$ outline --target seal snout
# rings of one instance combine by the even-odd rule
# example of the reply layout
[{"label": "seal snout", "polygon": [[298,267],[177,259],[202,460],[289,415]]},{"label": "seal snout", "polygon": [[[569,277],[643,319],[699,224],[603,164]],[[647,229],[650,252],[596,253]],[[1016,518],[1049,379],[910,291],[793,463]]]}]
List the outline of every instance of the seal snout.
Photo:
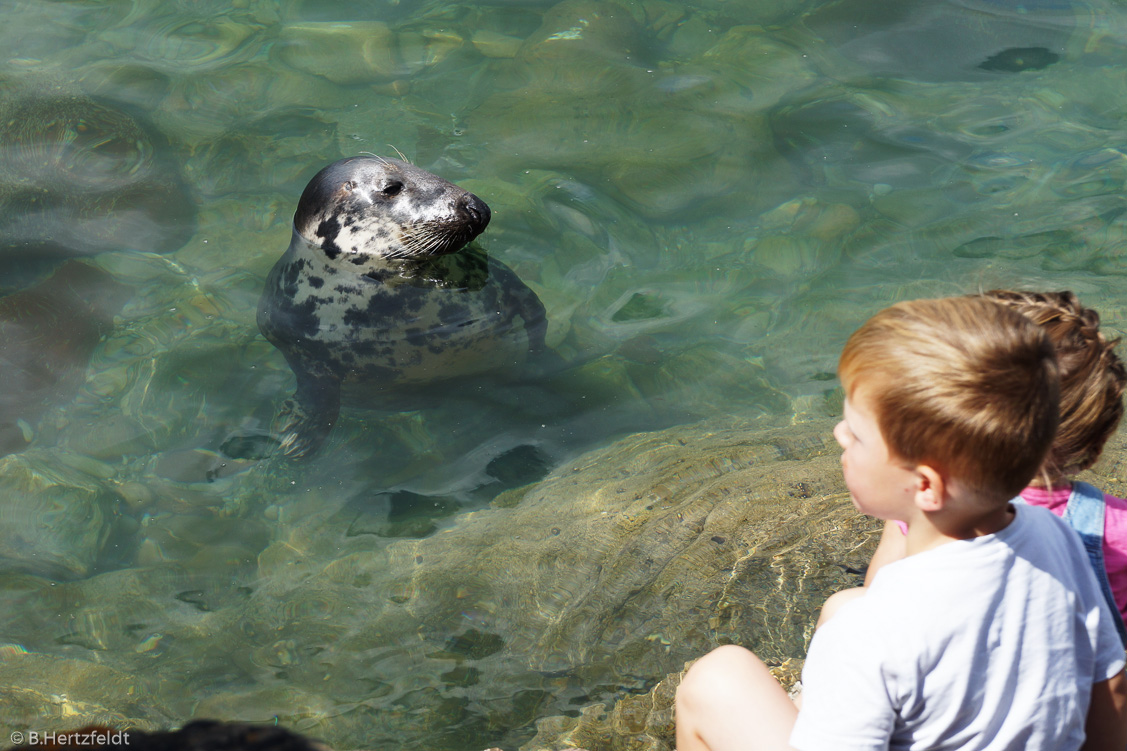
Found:
[{"label": "seal snout", "polygon": [[488,206],[479,198],[475,195],[467,192],[460,197],[458,204],[468,217],[468,224],[475,237],[487,227],[491,217],[491,212]]}]

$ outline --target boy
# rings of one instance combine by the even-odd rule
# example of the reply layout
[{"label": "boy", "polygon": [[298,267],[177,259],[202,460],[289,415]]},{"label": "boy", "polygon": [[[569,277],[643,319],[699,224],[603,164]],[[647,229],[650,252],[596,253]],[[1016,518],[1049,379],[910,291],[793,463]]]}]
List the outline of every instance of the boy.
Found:
[{"label": "boy", "polygon": [[[1122,642],[1127,642],[1123,619],[1127,617],[1127,500],[1103,493],[1091,486],[1078,484],[1074,476],[1095,464],[1107,440],[1115,433],[1124,412],[1122,396],[1127,383],[1127,369],[1114,351],[1118,340],[1108,340],[1100,331],[1100,316],[1095,310],[1083,306],[1072,292],[1033,292],[994,290],[981,295],[1018,312],[1042,327],[1055,347],[1060,379],[1060,421],[1052,446],[1039,473],[1020,496],[1025,503],[1050,509],[1082,534],[1094,573],[1111,608],[1121,616],[1117,623]],[[867,586],[886,563],[903,557],[906,531],[901,522],[889,521],[864,578]],[[839,604],[858,594],[852,589],[833,596],[823,609],[818,623],[827,622]]]},{"label": "boy", "polygon": [[849,602],[815,634],[806,660],[801,713],[754,654],[732,644],[715,650],[692,666],[677,692],[677,751],[796,748],[801,751],[871,749],[1025,750],[1124,749],[1127,745],[1127,687],[1122,646],[1077,537],[1051,511],[1007,503],[1032,479],[1052,441],[1057,421],[1058,380],[1053,348],[1040,328],[1021,315],[983,298],[954,298],[900,303],[875,315],[849,339],[838,369],[846,392],[845,417],[833,433],[842,446],[843,473],[854,503],[863,513],[907,523],[906,558],[886,566],[865,595]]}]

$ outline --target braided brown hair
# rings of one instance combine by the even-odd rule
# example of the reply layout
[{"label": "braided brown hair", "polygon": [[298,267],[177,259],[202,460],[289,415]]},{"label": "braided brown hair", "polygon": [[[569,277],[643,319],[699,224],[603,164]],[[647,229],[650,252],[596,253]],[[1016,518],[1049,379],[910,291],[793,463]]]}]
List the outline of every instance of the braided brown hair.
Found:
[{"label": "braided brown hair", "polygon": [[1119,340],[1107,340],[1099,330],[1100,319],[1097,312],[1081,305],[1073,292],[1040,293],[993,290],[981,295],[1020,312],[1044,328],[1057,351],[1061,388],[1060,422],[1056,437],[1041,470],[1049,485],[1091,467],[1099,457],[1105,443],[1116,430],[1124,411],[1122,396],[1127,380],[1127,371],[1114,349]]}]

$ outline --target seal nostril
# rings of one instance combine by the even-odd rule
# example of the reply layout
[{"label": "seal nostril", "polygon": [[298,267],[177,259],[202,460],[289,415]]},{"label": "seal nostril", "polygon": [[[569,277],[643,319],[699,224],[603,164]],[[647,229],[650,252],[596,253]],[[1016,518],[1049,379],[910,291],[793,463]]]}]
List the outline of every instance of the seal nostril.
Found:
[{"label": "seal nostril", "polygon": [[491,217],[491,212],[488,206],[473,194],[466,194],[462,202],[467,213],[483,228],[487,225]]}]

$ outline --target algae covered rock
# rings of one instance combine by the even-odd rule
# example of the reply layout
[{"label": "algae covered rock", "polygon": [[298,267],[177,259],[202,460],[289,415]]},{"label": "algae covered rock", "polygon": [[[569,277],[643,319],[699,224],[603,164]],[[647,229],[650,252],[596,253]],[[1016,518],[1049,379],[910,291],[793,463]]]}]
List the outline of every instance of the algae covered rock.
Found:
[{"label": "algae covered rock", "polygon": [[[0,645],[0,727],[13,730],[45,732],[70,731],[85,724],[122,728],[154,729],[175,722],[174,717],[155,709],[142,691],[138,693],[136,677],[126,672],[89,661],[29,653],[15,645]],[[106,702],[107,695],[117,697]]]},{"label": "algae covered rock", "polygon": [[[671,673],[656,683],[648,692],[624,697],[616,702],[591,704],[570,715],[547,717],[537,721],[537,736],[520,747],[520,751],[543,751],[576,745],[594,751],[670,751],[675,748],[675,718],[674,707],[677,688],[691,665],[689,661],[684,669]],[[768,666],[772,674],[793,696],[804,663],[804,659],[788,659]]]},{"label": "algae covered rock", "polygon": [[[139,724],[204,715],[278,722],[342,748],[392,744],[448,750],[498,743],[511,749],[530,739],[532,724],[585,706],[581,738],[598,729],[659,737],[668,719],[668,698],[626,700],[620,709],[610,706],[629,692],[643,694],[659,680],[720,643],[744,643],[775,663],[802,657],[817,607],[830,592],[857,583],[852,571],[866,560],[877,529],[847,501],[828,422],[791,426],[735,418],[634,435],[572,459],[535,484],[510,489],[494,507],[458,514],[424,540],[389,539],[356,523],[356,515],[304,490],[277,503],[267,525],[259,525],[256,561],[226,543],[238,526],[162,515],[160,497],[152,501],[140,534],[165,553],[150,564],[58,585],[35,577],[9,577],[0,597],[12,619],[0,618],[0,628],[30,652],[66,649],[72,677],[103,668],[106,686],[117,687],[115,675],[135,675],[135,689],[90,696],[76,685],[69,699],[90,703],[81,716],[136,718]],[[0,701],[25,723],[52,700],[34,684],[26,684],[34,693]]]},{"label": "algae covered rock", "polygon": [[670,660],[687,659],[725,641],[738,640],[781,659],[802,654],[814,611],[825,595],[849,582],[841,567],[874,526],[857,516],[844,490],[828,424],[823,433],[711,425],[637,435],[581,457],[530,488],[515,508],[469,513],[446,532],[420,541],[394,543],[389,549],[389,566],[402,570],[411,561],[405,607],[433,628],[454,623],[467,608],[477,614],[477,629],[504,634],[504,653],[540,671],[573,670],[597,682],[625,670],[632,674],[663,674]]},{"label": "algae covered rock", "polygon": [[115,498],[98,479],[66,465],[46,451],[32,449],[22,453],[0,458],[0,569],[25,571],[65,579],[88,575],[95,565],[110,532]]},{"label": "algae covered rock", "polygon": [[[540,482],[506,492],[492,508],[460,514],[423,540],[385,540],[355,525],[354,516],[309,502],[287,511],[288,522],[259,556],[259,581],[243,607],[216,616],[226,632],[238,634],[240,661],[248,671],[282,675],[297,704],[280,713],[283,722],[301,719],[303,729],[339,746],[372,741],[369,723],[387,724],[387,706],[406,713],[412,724],[387,731],[407,744],[424,739],[433,747],[485,727],[521,728],[576,707],[615,699],[617,691],[639,691],[719,644],[738,641],[776,662],[802,657],[817,608],[829,593],[852,585],[875,540],[876,524],[857,515],[845,493],[829,423],[773,428],[769,422],[731,419],[631,436],[559,466]],[[270,678],[265,685],[229,691],[224,701],[249,706],[272,707],[283,684]],[[365,696],[366,706],[331,719],[321,716],[326,694],[347,705]]]},{"label": "algae covered rock", "polygon": [[520,751],[539,751],[571,745],[601,751],[668,751],[674,747],[675,737],[674,705],[677,687],[689,668],[687,664],[685,669],[668,675],[646,693],[624,697],[610,705],[599,703],[582,707],[576,716],[559,716],[547,717],[537,721],[537,735],[521,747]]},{"label": "algae covered rock", "polygon": [[[541,27],[526,39],[518,53],[522,61],[579,63],[583,71],[592,72],[611,62],[649,59],[652,55],[646,34],[628,6],[607,0],[565,0],[554,6],[543,15]],[[579,82],[583,74],[569,67],[557,69],[557,76]]]}]

